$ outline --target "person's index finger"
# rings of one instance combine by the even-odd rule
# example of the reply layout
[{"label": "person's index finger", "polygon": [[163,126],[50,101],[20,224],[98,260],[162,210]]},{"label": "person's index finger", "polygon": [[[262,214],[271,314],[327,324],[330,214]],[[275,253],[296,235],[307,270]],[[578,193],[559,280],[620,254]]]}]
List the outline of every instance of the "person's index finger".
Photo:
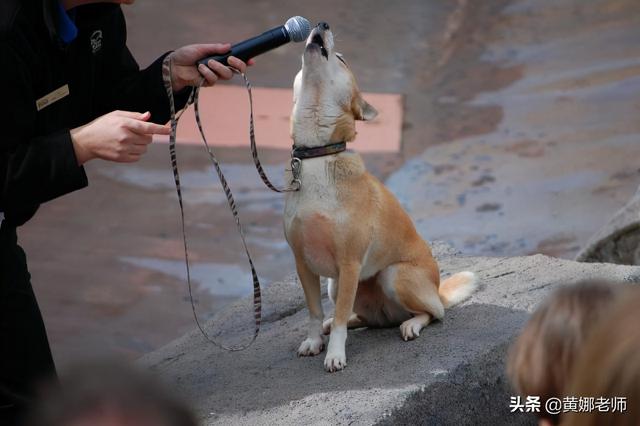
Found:
[{"label": "person's index finger", "polygon": [[136,133],[149,135],[156,134],[166,135],[170,134],[171,130],[169,126],[157,124],[155,123],[131,119],[133,120],[127,121],[126,125],[129,129]]},{"label": "person's index finger", "polygon": [[170,127],[165,125],[162,125],[150,122],[142,122],[142,126],[143,126],[145,130],[144,129],[145,134],[149,134],[150,135],[152,134],[169,135],[171,131]]}]

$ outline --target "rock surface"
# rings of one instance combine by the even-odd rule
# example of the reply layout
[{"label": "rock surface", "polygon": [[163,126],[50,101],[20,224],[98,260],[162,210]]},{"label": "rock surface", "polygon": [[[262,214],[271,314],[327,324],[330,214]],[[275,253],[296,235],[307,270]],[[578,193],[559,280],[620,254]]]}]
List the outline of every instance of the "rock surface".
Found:
[{"label": "rock surface", "polygon": [[582,250],[578,254],[575,260],[586,262],[606,262],[631,265],[640,265],[640,186],[633,198],[620,210],[614,215],[606,225],[593,236]]},{"label": "rock surface", "polygon": [[[632,0],[514,0],[500,10],[494,17],[499,22],[475,29],[466,27],[457,34],[455,54],[433,86],[432,108],[425,111],[453,127],[469,125],[461,116],[468,111],[474,111],[470,116],[481,117],[484,110],[485,132],[460,132],[447,143],[431,145],[406,157],[408,161],[391,174],[386,183],[407,209],[422,235],[429,239],[446,241],[467,255],[518,256],[538,253],[572,259],[609,217],[626,203],[640,183],[640,122],[637,118],[640,66],[638,53],[627,55],[640,47],[640,2]],[[474,82],[504,83],[474,94]],[[471,50],[483,46],[480,58],[471,61]],[[486,6],[487,2],[468,1],[468,8]],[[476,19],[476,10],[467,10],[468,24]],[[473,77],[460,85],[459,74]],[[430,127],[445,134],[442,124]],[[481,63],[488,67],[486,79]],[[408,111],[413,101],[407,97]]]},{"label": "rock surface", "polygon": [[[332,375],[323,371],[323,354],[310,358],[297,358],[295,350],[305,335],[307,315],[301,288],[294,277],[267,287],[263,298],[264,318],[262,331],[256,342],[247,351],[227,352],[210,345],[196,330],[143,357],[139,362],[157,372],[181,395],[192,403],[203,423],[209,425],[226,424],[260,425],[269,424],[475,424],[534,424],[532,418],[524,414],[511,414],[509,408],[510,392],[504,374],[504,360],[508,346],[534,308],[556,285],[592,278],[604,278],[619,282],[640,283],[640,267],[608,264],[586,264],[539,255],[513,258],[464,257],[438,244],[434,249],[444,276],[462,270],[472,270],[479,275],[481,286],[470,300],[447,311],[444,321],[430,324],[416,341],[402,342],[398,328],[350,330],[347,345],[348,368]],[[204,325],[207,332],[227,344],[237,344],[248,340],[252,332],[251,299],[243,299]],[[325,296],[325,314],[331,309]]]}]

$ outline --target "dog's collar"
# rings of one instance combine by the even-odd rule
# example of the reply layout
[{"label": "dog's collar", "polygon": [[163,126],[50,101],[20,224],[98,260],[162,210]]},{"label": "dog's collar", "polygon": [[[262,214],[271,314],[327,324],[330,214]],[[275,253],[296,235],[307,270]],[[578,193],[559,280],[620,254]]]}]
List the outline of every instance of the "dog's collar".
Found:
[{"label": "dog's collar", "polygon": [[345,140],[340,142],[334,143],[328,145],[317,147],[299,147],[293,146],[292,157],[300,160],[319,157],[340,153],[346,150],[346,144]]}]

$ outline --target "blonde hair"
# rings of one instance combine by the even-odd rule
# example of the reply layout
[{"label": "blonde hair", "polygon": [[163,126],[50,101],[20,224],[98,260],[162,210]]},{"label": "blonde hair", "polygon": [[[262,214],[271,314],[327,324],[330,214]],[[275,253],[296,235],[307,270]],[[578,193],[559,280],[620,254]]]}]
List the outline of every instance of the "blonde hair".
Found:
[{"label": "blonde hair", "polygon": [[539,417],[549,420],[554,424],[558,424],[558,416],[547,413],[544,409],[545,403],[549,398],[562,396],[563,391],[569,380],[569,375],[583,343],[596,322],[609,307],[615,295],[615,286],[609,283],[593,281],[586,281],[560,287],[538,307],[511,348],[508,358],[507,373],[516,391],[522,396],[539,396],[541,403]]},{"label": "blonde hair", "polygon": [[605,424],[615,426],[638,426],[640,422],[640,288],[634,288],[623,301],[616,305],[609,317],[596,327],[584,346],[584,350],[573,371],[571,380],[567,387],[567,394],[578,397],[602,397],[610,399],[617,397],[626,398],[626,411],[602,412],[596,409],[589,412],[577,413],[572,412],[563,415],[562,426],[593,426]]}]

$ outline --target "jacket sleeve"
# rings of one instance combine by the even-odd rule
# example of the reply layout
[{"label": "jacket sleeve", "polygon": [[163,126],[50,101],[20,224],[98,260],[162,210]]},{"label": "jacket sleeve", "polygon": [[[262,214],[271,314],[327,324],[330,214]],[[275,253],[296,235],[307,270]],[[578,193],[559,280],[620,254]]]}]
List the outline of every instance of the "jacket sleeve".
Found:
[{"label": "jacket sleeve", "polygon": [[14,219],[15,225],[20,225],[32,215],[40,204],[68,193],[87,186],[87,178],[83,168],[78,165],[68,128],[51,134],[43,135],[35,135],[36,113],[36,100],[32,87],[31,70],[21,59],[14,46],[7,41],[0,41],[0,73],[3,84],[3,96],[0,108],[0,116],[3,122],[3,130],[0,134],[0,210],[4,211],[7,221]]},{"label": "jacket sleeve", "polygon": [[[151,111],[151,121],[158,123],[165,123],[170,119],[169,102],[162,76],[162,63],[164,59],[170,52],[166,53],[142,71],[126,45],[126,26],[122,11],[118,8],[112,23],[115,27],[115,31],[119,36],[115,45],[110,47],[109,58],[105,63],[105,79],[100,88],[98,102],[100,115],[115,110],[124,110],[140,112]],[[187,88],[174,94],[175,106],[177,110],[183,108],[187,101],[192,88]]]}]

